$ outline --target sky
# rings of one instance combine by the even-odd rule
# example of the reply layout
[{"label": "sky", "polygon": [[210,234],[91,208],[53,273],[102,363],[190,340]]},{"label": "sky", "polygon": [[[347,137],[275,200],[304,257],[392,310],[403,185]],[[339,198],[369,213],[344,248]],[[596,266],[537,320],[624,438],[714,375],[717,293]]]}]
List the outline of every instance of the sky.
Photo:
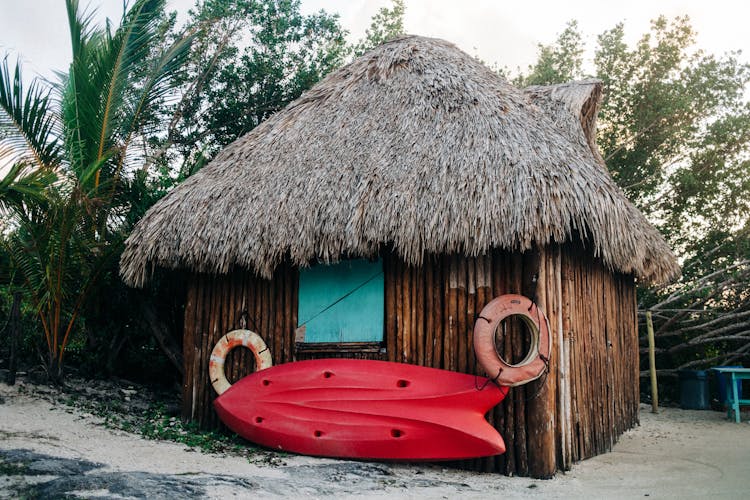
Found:
[{"label": "sky", "polygon": [[[631,0],[610,2],[599,0],[539,0],[533,1],[481,0],[406,0],[405,28],[408,33],[442,38],[454,43],[469,54],[477,56],[489,64],[512,69],[525,69],[535,61],[538,44],[551,44],[569,20],[577,20],[589,49],[586,55],[589,67],[596,35],[624,21],[629,42],[634,43],[649,27],[649,21],[661,14],[671,17],[688,14],[698,34],[697,46],[708,53],[721,54],[734,50],[742,50],[741,60],[750,62],[750,32],[747,27],[750,16],[750,2],[742,0]],[[24,73],[52,78],[55,70],[65,70],[70,59],[70,53],[64,4],[63,0],[0,0],[0,54],[20,55],[24,65]],[[302,12],[311,13],[322,9],[340,14],[342,24],[350,33],[350,38],[355,41],[363,36],[372,16],[382,6],[390,5],[389,0],[302,0]],[[81,0],[82,5],[89,3],[97,8],[97,18],[103,22],[106,17],[119,20],[122,10],[122,0]],[[194,0],[168,0],[169,7],[184,14],[194,4]]]}]

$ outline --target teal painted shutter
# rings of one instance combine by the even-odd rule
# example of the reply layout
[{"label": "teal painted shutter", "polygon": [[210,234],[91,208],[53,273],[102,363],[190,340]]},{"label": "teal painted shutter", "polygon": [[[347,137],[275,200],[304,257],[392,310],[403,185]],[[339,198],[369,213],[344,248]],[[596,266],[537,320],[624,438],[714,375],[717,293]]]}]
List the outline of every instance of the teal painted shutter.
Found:
[{"label": "teal painted shutter", "polygon": [[331,265],[320,265],[300,270],[299,287],[298,317],[299,325],[305,325],[305,333],[304,342],[370,342],[383,340],[384,322],[384,281],[382,261],[372,262],[360,259],[346,261]]}]

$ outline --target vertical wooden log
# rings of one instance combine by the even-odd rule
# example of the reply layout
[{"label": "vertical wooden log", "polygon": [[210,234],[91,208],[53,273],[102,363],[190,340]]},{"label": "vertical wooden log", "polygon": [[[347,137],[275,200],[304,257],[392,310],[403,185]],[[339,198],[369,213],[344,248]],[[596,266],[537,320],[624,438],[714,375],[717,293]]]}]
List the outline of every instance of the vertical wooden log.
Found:
[{"label": "vertical wooden log", "polygon": [[398,358],[399,362],[409,363],[411,354],[411,334],[412,330],[411,315],[411,290],[412,286],[411,273],[411,266],[403,264],[401,276],[402,282],[401,296],[402,302],[402,323],[400,335],[402,339],[402,343]]},{"label": "vertical wooden log", "polygon": [[284,341],[284,354],[283,359],[285,363],[294,361],[294,338],[296,327],[296,321],[292,323],[292,313],[297,310],[296,296],[292,295],[294,287],[295,273],[291,265],[287,262],[284,269],[284,296],[282,334]]},{"label": "vertical wooden log", "polygon": [[[221,320],[220,335],[224,335],[233,329],[234,302],[233,275],[222,277],[222,315]],[[231,363],[227,368],[229,368],[228,372],[231,376],[229,379],[230,383],[234,383],[241,378],[242,360],[245,349],[234,349],[227,358],[228,362],[232,356]]]},{"label": "vertical wooden log", "polygon": [[[251,276],[248,271],[237,271],[236,292],[235,300],[236,302],[234,324],[235,328],[243,328],[253,331],[252,324],[250,320],[251,315],[249,301],[249,290],[251,282]],[[254,366],[254,361],[250,361],[253,356],[249,351],[244,353],[241,362],[245,373],[250,373]]]},{"label": "vertical wooden log", "polygon": [[435,320],[434,299],[434,287],[435,259],[430,257],[425,260],[423,267],[424,281],[424,300],[423,305],[424,325],[424,366],[433,367],[435,350],[435,331],[434,324]]},{"label": "vertical wooden log", "polygon": [[275,335],[279,340],[279,355],[280,363],[287,363],[287,358],[286,347],[288,334],[287,333],[286,325],[288,318],[289,306],[286,301],[287,287],[287,280],[288,276],[286,263],[282,263],[277,269],[277,278],[278,283],[276,292],[275,311],[276,324],[275,327]]},{"label": "vertical wooden log", "polygon": [[595,286],[594,276],[586,262],[581,264],[581,279],[584,279],[587,285],[582,292],[585,301],[585,315],[583,320],[586,330],[587,349],[584,357],[587,361],[587,375],[586,382],[587,420],[586,436],[587,442],[587,456],[592,456],[596,447],[598,427],[597,421],[598,405],[596,390],[594,380],[601,380],[598,370],[597,361],[599,354],[599,347],[594,331],[598,327],[595,323],[596,319],[594,314],[596,293],[592,290]]},{"label": "vertical wooden log", "polygon": [[[513,401],[515,408],[516,462],[517,474],[528,477],[530,462],[534,460],[534,449],[530,447],[529,438],[533,430],[529,426],[529,403],[532,399],[533,393],[528,384],[513,388]],[[534,256],[527,252],[522,255],[517,255],[512,258],[513,262],[511,286],[514,292],[536,299],[534,292],[527,288],[537,270],[533,267],[538,263],[532,264],[529,259],[533,260]],[[513,363],[518,363],[524,358],[529,346],[528,330],[519,318],[510,318],[507,322],[507,336],[510,342],[509,348],[511,352],[510,358]]]},{"label": "vertical wooden log", "polygon": [[208,318],[209,320],[209,328],[202,347],[202,361],[200,369],[202,375],[201,382],[201,389],[203,390],[202,409],[202,422],[206,428],[213,428],[215,424],[215,420],[212,405],[214,394],[208,382],[207,365],[209,357],[214,345],[217,343],[221,336],[220,330],[221,302],[221,298],[220,279],[216,275],[209,278],[209,287],[211,295],[211,306]]},{"label": "vertical wooden log", "polygon": [[[230,329],[248,329],[249,322],[247,318],[247,287],[248,273],[243,270],[238,269],[233,273],[232,278],[234,309],[233,315],[231,321]],[[250,359],[254,355],[247,349],[241,349],[240,370],[240,379],[250,373]]]},{"label": "vertical wooden log", "polygon": [[457,341],[458,337],[456,331],[458,327],[458,293],[459,279],[458,256],[452,255],[450,258],[450,272],[448,277],[447,314],[446,336],[444,349],[447,359],[445,370],[456,371],[458,350]]},{"label": "vertical wooden log", "polygon": [[[632,372],[629,374],[630,380],[639,381],[640,363],[639,357],[638,332],[637,301],[637,288],[633,282],[630,289],[631,306],[630,307],[632,324],[631,329],[632,341],[634,348]],[[640,389],[638,383],[632,383],[632,395],[634,403],[634,423],[638,423],[638,404],[640,396]]]},{"label": "vertical wooden log", "polygon": [[[263,310],[261,321],[263,333],[261,335],[268,345],[274,346],[272,337],[273,327],[272,305],[273,297],[272,280],[262,279],[262,312]],[[279,364],[278,352],[271,352],[274,364]]]},{"label": "vertical wooden log", "polygon": [[425,366],[426,353],[425,352],[426,348],[425,327],[426,320],[425,315],[425,275],[427,271],[428,262],[424,262],[421,266],[415,269],[415,307],[414,305],[416,328],[417,344],[416,363],[421,366]]},{"label": "vertical wooden log", "polygon": [[411,291],[411,320],[412,328],[411,332],[412,342],[410,357],[410,362],[422,366],[424,357],[423,344],[423,319],[422,315],[423,309],[420,305],[421,271],[419,267],[411,267],[412,284]]},{"label": "vertical wooden log", "polygon": [[197,283],[195,275],[189,275],[187,283],[187,292],[183,323],[183,355],[184,369],[182,385],[182,419],[186,421],[190,418],[193,401],[191,395],[192,387],[194,346],[195,324],[196,294]]},{"label": "vertical wooden log", "polygon": [[449,369],[450,365],[451,350],[450,339],[453,319],[451,315],[450,305],[451,303],[451,261],[450,257],[443,257],[443,279],[442,290],[443,294],[442,303],[443,327],[442,344],[442,362],[440,368],[445,369]]},{"label": "vertical wooden log", "polygon": [[649,368],[651,385],[652,401],[652,413],[658,413],[658,391],[655,360],[655,345],[653,324],[651,311],[647,311],[646,316],[648,340],[649,358]]},{"label": "vertical wooden log", "polygon": [[549,365],[545,376],[529,385],[529,391],[536,395],[527,402],[527,417],[529,452],[529,473],[534,477],[547,478],[553,476],[557,468],[555,429],[555,401],[557,382],[556,378],[558,361],[555,356],[558,337],[556,290],[555,286],[557,282],[555,275],[558,271],[554,265],[554,248],[547,247],[529,262],[531,268],[536,267],[535,294],[537,305],[545,314],[549,322],[551,340]]},{"label": "vertical wooden log", "polygon": [[206,303],[209,299],[206,280],[202,275],[195,275],[197,291],[196,296],[196,311],[195,330],[192,349],[193,353],[192,357],[191,398],[192,403],[190,413],[190,420],[198,420],[200,410],[199,406],[202,402],[199,392],[200,374],[200,366],[203,354],[201,350],[203,336],[204,336],[207,329],[206,322]]},{"label": "vertical wooden log", "polygon": [[[252,316],[255,330],[262,338],[264,334],[263,310],[264,280],[257,275],[253,275],[253,300],[252,304],[253,310]],[[253,359],[253,369],[255,369],[255,364]]]},{"label": "vertical wooden log", "polygon": [[443,303],[444,293],[444,280],[443,275],[444,269],[442,263],[442,259],[438,256],[433,257],[433,292],[432,315],[434,316],[433,325],[434,330],[432,347],[434,351],[431,366],[437,368],[442,367],[444,332],[443,328],[444,322],[444,307]]},{"label": "vertical wooden log", "polygon": [[397,304],[396,269],[395,258],[391,253],[384,258],[385,299],[385,338],[388,361],[396,362],[398,326]]},{"label": "vertical wooden log", "polygon": [[284,321],[282,333],[284,340],[284,354],[283,359],[285,363],[294,361],[294,336],[296,328],[296,319],[292,319],[296,314],[297,306],[294,293],[295,272],[292,266],[287,263],[284,268],[284,303],[283,307],[284,315]]},{"label": "vertical wooden log", "polygon": [[275,364],[279,364],[283,363],[283,339],[281,333],[281,325],[283,321],[283,296],[281,288],[282,286],[282,274],[283,270],[277,267],[271,279],[269,294],[270,300],[270,314],[271,324],[269,330],[269,345],[273,344],[274,353],[273,353]]},{"label": "vertical wooden log", "polygon": [[404,345],[403,333],[404,331],[404,313],[405,315],[403,294],[404,280],[403,272],[404,264],[398,259],[395,266],[396,286],[396,317],[397,321],[396,326],[396,350],[394,356],[394,361],[401,362]]},{"label": "vertical wooden log", "polygon": [[202,428],[208,428],[208,423],[205,418],[204,411],[207,405],[206,400],[205,376],[204,363],[206,359],[206,349],[210,342],[211,331],[212,323],[211,325],[213,298],[212,281],[208,275],[204,275],[203,280],[204,296],[201,332],[200,338],[198,339],[195,371],[196,375],[196,419]]},{"label": "vertical wooden log", "polygon": [[457,352],[455,370],[461,372],[468,372],[467,357],[468,346],[465,340],[467,329],[467,325],[468,279],[468,259],[463,256],[457,256],[458,266],[458,276],[459,282],[457,292],[457,301],[456,318],[457,327],[455,333],[455,344],[457,347]]},{"label": "vertical wooden log", "polygon": [[466,345],[465,373],[475,373],[476,367],[473,345],[473,328],[475,319],[479,312],[477,309],[478,288],[477,283],[477,263],[481,261],[481,257],[475,258],[467,258],[467,296],[464,331],[462,333],[461,342]]},{"label": "vertical wooden log", "polygon": [[573,352],[572,344],[573,340],[573,334],[571,330],[571,311],[570,288],[567,264],[567,259],[564,255],[567,248],[558,248],[557,259],[557,281],[556,285],[560,303],[560,331],[563,343],[561,366],[560,383],[563,388],[560,392],[560,399],[563,407],[561,425],[563,434],[561,446],[562,454],[562,466],[564,470],[569,470],[575,460],[573,433],[574,429],[574,405],[575,392],[573,387],[572,372],[571,368]]}]

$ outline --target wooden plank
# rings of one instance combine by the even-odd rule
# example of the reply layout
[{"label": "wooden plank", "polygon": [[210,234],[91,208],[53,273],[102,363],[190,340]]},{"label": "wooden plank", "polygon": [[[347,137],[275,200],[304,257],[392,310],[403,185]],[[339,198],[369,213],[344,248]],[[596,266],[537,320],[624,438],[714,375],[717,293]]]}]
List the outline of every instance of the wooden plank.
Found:
[{"label": "wooden plank", "polygon": [[457,354],[455,364],[455,370],[461,372],[468,372],[467,360],[468,358],[468,346],[466,341],[467,323],[468,281],[468,275],[469,259],[463,256],[457,256],[458,270],[458,280],[456,314],[456,320],[455,343],[457,347]]},{"label": "wooden plank", "polygon": [[435,341],[435,322],[436,316],[434,306],[435,283],[434,280],[436,263],[434,258],[431,256],[426,259],[423,267],[424,279],[424,301],[423,305],[424,325],[424,366],[434,367]]},{"label": "wooden plank", "polygon": [[447,347],[449,355],[447,369],[453,371],[457,371],[458,367],[458,340],[459,290],[461,278],[459,263],[460,257],[452,254],[450,264],[450,273],[449,277],[450,285],[448,296],[449,326],[447,341]]},{"label": "wooden plank", "polygon": [[200,366],[203,360],[202,342],[208,328],[207,323],[206,304],[211,302],[207,280],[204,275],[197,275],[198,285],[198,289],[196,309],[196,333],[194,341],[194,353],[193,358],[192,397],[193,403],[191,411],[191,420],[199,421],[202,401],[200,388],[201,378]]},{"label": "wooden plank", "polygon": [[289,263],[285,263],[284,268],[284,301],[283,305],[284,319],[283,327],[282,331],[284,350],[282,358],[285,363],[294,361],[294,335],[296,328],[296,319],[291,312],[297,309],[295,298],[293,294],[295,285],[294,286],[295,274],[293,268]]},{"label": "wooden plank", "polygon": [[283,296],[281,288],[283,286],[282,277],[282,270],[277,267],[269,284],[269,315],[270,322],[269,331],[270,339],[269,345],[273,345],[274,364],[279,364],[283,363],[283,338],[281,332],[281,325],[283,321]]},{"label": "wooden plank", "polygon": [[462,334],[461,342],[466,346],[465,373],[475,373],[476,369],[476,364],[473,346],[473,328],[476,315],[478,315],[477,304],[478,289],[477,282],[477,263],[482,258],[467,258],[467,297],[465,319],[465,325]]},{"label": "wooden plank", "polygon": [[564,265],[564,248],[558,247],[556,258],[556,292],[559,302],[559,336],[562,346],[562,358],[560,364],[560,403],[562,407],[561,416],[561,450],[562,460],[561,465],[564,470],[569,470],[574,460],[573,455],[573,394],[571,382],[571,347],[572,337],[571,330],[570,303],[567,269]]},{"label": "wooden plank", "polygon": [[397,300],[396,271],[395,256],[389,254],[384,260],[385,288],[385,321],[384,332],[388,359],[391,361],[396,361],[398,328]]},{"label": "wooden plank", "polygon": [[213,391],[208,380],[207,372],[208,360],[213,347],[221,337],[220,328],[221,300],[220,277],[209,277],[209,288],[211,295],[210,311],[208,316],[209,322],[208,334],[206,335],[202,349],[202,361],[199,368],[202,375],[201,388],[203,392],[203,404],[202,413],[203,421],[208,428],[213,428],[216,424],[216,419],[212,404],[214,397]]},{"label": "wooden plank", "polygon": [[[529,473],[534,477],[551,478],[557,468],[555,442],[555,370],[554,352],[557,340],[555,317],[553,308],[554,292],[553,286],[555,270],[550,260],[552,250],[548,248],[540,252],[532,252],[527,263],[530,270],[536,276],[536,280],[532,279],[530,286],[537,305],[540,309],[551,321],[550,326],[552,341],[548,371],[543,377],[529,384],[529,391],[533,394],[527,403],[527,436],[529,460]],[[525,275],[529,275],[528,270]]]},{"label": "wooden plank", "polygon": [[437,368],[441,368],[443,359],[444,323],[444,306],[443,301],[445,296],[444,291],[444,271],[443,262],[441,258],[437,256],[433,258],[433,302],[432,313],[434,317],[433,324],[434,331],[433,348],[434,352],[431,366]]},{"label": "wooden plank", "polygon": [[410,296],[411,329],[410,333],[411,343],[409,358],[411,364],[422,364],[419,362],[420,350],[420,325],[422,318],[418,315],[419,307],[418,303],[419,297],[420,272],[418,268],[414,266],[410,266],[411,283]]},{"label": "wooden plank", "polygon": [[[529,403],[533,398],[533,392],[528,384],[514,388],[514,400],[516,419],[515,423],[516,429],[516,465],[518,475],[528,476],[530,463],[535,459],[533,448],[530,452],[529,437],[534,431],[529,424]],[[534,293],[526,291],[526,286],[535,271],[529,263],[529,251],[523,254],[512,257],[513,264],[511,269],[512,275],[511,281],[513,290],[517,293],[535,298]],[[511,346],[511,357],[512,363],[518,363],[524,358],[529,346],[527,327],[517,318],[511,318],[508,322],[508,329]]]},{"label": "wooden plank", "polygon": [[411,289],[412,283],[410,266],[404,264],[401,268],[401,301],[402,305],[401,312],[401,327],[400,332],[401,344],[398,357],[398,361],[408,363],[410,359],[411,347],[411,331],[412,327],[411,320]]},{"label": "wooden plank", "polygon": [[449,341],[452,320],[450,310],[450,263],[451,261],[449,256],[442,256],[442,270],[442,303],[441,310],[443,323],[442,330],[442,360],[440,368],[447,369],[450,365],[450,352],[451,348]]},{"label": "wooden plank", "polygon": [[194,341],[196,329],[195,324],[195,320],[197,297],[197,282],[195,274],[188,275],[186,302],[183,323],[183,355],[184,369],[182,385],[182,420],[187,421],[191,416],[191,412],[193,405],[192,397],[193,379],[193,358],[195,354]]},{"label": "wooden plank", "polygon": [[[231,276],[222,276],[220,279],[220,289],[221,297],[219,325],[219,337],[223,336],[231,330],[231,307],[232,297]],[[234,383],[239,379],[240,365],[244,349],[233,349],[227,357],[227,363],[225,366],[225,372],[230,383]]]},{"label": "wooden plank", "polygon": [[315,343],[297,343],[296,350],[301,353],[331,354],[340,353],[379,353],[382,347],[382,343],[378,342],[357,342],[335,343],[329,343],[317,342]]}]

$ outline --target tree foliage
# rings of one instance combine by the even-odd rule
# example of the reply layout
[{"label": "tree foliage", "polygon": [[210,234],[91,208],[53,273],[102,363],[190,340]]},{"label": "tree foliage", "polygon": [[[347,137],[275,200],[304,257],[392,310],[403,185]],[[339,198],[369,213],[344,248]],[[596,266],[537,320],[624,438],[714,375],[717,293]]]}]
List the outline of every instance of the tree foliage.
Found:
[{"label": "tree foliage", "polygon": [[379,45],[389,40],[405,33],[404,26],[405,5],[403,0],[392,0],[391,8],[383,7],[373,16],[370,26],[365,33],[365,37],[353,46],[353,55],[359,56]]},{"label": "tree foliage", "polygon": [[[3,216],[0,261],[0,296],[10,296],[18,289],[25,291],[25,310],[33,310],[43,332],[46,371],[53,380],[61,376],[65,351],[72,343],[86,351],[91,365],[110,370],[125,343],[140,336],[133,332],[151,330],[162,347],[170,341],[163,325],[154,324],[156,306],[160,316],[169,315],[176,326],[180,321],[179,299],[165,300],[158,297],[129,290],[118,278],[117,264],[125,237],[150,206],[175,185],[199,169],[221,147],[258,125],[344,62],[354,53],[336,16],[323,11],[310,15],[301,14],[299,0],[198,0],[185,26],[177,26],[177,14],[165,12],[165,0],[132,0],[119,23],[95,27],[92,12],[82,11],[77,0],[66,0],[73,62],[55,85],[37,79],[24,88],[20,64],[11,69],[6,56],[0,68],[0,165],[11,166],[0,182],[0,212]],[[359,48],[371,47],[403,31],[403,2],[395,1],[392,9],[380,9]],[[170,360],[179,366],[179,352],[171,352]],[[169,281],[179,289],[179,276]]]},{"label": "tree foliage", "polygon": [[187,29],[197,33],[188,61],[180,76],[181,101],[165,120],[169,125],[165,140],[159,140],[162,146],[176,146],[177,157],[164,158],[164,163],[183,163],[182,177],[194,171],[223,146],[252,129],[344,62],[348,49],[345,40],[346,31],[341,27],[337,16],[321,11],[311,15],[301,15],[299,0],[242,0],[231,2],[220,0],[200,0],[191,12]]},{"label": "tree foliage", "polygon": [[2,240],[10,261],[14,283],[19,283],[38,316],[47,349],[45,362],[48,374],[54,380],[61,376],[65,352],[85,307],[102,302],[103,296],[93,294],[105,273],[115,268],[122,242],[128,229],[131,190],[144,175],[142,167],[146,161],[141,151],[144,134],[149,127],[150,109],[164,99],[172,87],[173,77],[188,53],[191,37],[182,37],[164,45],[160,19],[164,10],[164,0],[137,0],[128,8],[116,30],[109,23],[103,28],[94,27],[91,15],[80,8],[77,0],[67,0],[66,7],[73,59],[67,72],[60,75],[60,82],[47,88],[37,80],[24,90],[19,65],[11,73],[6,59],[0,73],[0,123],[3,133],[0,148],[12,167],[2,182],[2,206],[11,218],[11,233]]},{"label": "tree foliage", "polygon": [[[750,65],[740,62],[738,52],[718,56],[695,49],[696,34],[686,16],[669,20],[660,16],[632,48],[626,43],[623,23],[597,36],[592,76],[602,80],[605,88],[597,140],[611,174],[624,191],[664,234],[683,262],[683,276],[677,283],[654,289],[640,288],[640,306],[654,310],[658,345],[663,366],[685,367],[749,359],[750,349],[750,247],[750,106],[746,98],[750,74]],[[538,63],[517,79],[524,84],[555,83],[583,77],[580,55],[584,49],[575,22],[569,24],[553,45],[540,47]]]},{"label": "tree foliage", "polygon": [[568,23],[565,28],[559,35],[554,45],[538,44],[538,58],[536,63],[530,67],[528,75],[519,75],[517,83],[524,85],[544,85],[564,82],[572,80],[580,75],[582,70],[584,48],[583,48],[581,34],[578,30],[578,22],[574,20]]}]

